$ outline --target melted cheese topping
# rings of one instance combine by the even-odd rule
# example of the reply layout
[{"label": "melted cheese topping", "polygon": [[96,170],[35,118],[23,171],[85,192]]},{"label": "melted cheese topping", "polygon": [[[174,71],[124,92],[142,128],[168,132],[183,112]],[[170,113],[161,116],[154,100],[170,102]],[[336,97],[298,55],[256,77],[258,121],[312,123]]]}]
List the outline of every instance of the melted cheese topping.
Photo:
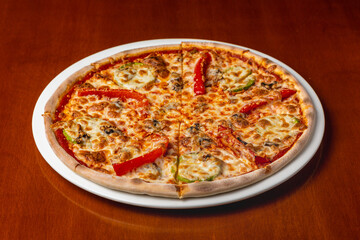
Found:
[{"label": "melted cheese topping", "polygon": [[178,173],[178,179],[183,182],[206,181],[211,181],[220,174],[222,165],[220,160],[205,152],[199,153],[190,153],[180,156],[179,160]]},{"label": "melted cheese topping", "polygon": [[144,64],[140,63],[131,63],[129,64],[125,64],[118,68],[113,71],[114,78],[116,82],[120,87],[130,89],[138,89],[142,88],[147,85],[154,82],[156,78],[154,73],[150,67]]},{"label": "melted cheese topping", "polygon": [[299,119],[291,115],[285,114],[287,115],[275,115],[269,116],[262,118],[257,122],[255,126],[258,133],[269,141],[273,141],[277,139],[282,140],[288,135],[293,136],[297,134],[299,130],[297,124],[298,122],[299,124]]},{"label": "melted cheese topping", "polygon": [[252,70],[248,68],[244,68],[239,66],[235,66],[225,70],[225,72],[223,75],[223,79],[220,84],[220,87],[223,87],[223,89],[231,91],[240,91],[248,88],[255,83],[255,78],[253,74],[252,75]]}]

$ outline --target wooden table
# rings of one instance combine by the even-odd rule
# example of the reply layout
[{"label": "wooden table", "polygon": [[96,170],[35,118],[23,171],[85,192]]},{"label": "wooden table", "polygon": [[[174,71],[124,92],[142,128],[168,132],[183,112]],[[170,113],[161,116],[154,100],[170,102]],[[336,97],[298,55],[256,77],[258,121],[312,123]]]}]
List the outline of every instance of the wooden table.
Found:
[{"label": "wooden table", "polygon": [[[0,239],[189,239],[360,239],[360,189],[359,185],[360,171],[360,122],[360,1],[201,1],[91,1],[79,0],[46,1],[2,0],[0,10],[0,69],[1,77],[0,98],[1,102],[0,143],[0,220],[1,224]],[[63,70],[75,62],[98,51],[130,42],[161,38],[191,38],[210,39],[232,43],[255,49],[270,55],[286,63],[304,77],[317,93],[323,105],[326,119],[326,132],[321,146],[308,165],[294,177],[274,189],[252,198],[223,206],[188,210],[163,210],[137,207],[107,200],[80,189],[63,178],[47,164],[39,152],[34,142],[31,126],[33,109],[40,94],[50,81]]]}]

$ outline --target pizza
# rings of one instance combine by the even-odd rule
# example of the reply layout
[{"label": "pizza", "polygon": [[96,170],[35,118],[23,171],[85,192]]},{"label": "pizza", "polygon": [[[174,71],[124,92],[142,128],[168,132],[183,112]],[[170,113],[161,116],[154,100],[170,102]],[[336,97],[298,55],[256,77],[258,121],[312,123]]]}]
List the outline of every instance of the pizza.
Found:
[{"label": "pizza", "polygon": [[264,179],[277,171],[294,159],[299,152],[305,147],[313,132],[315,113],[311,98],[298,80],[279,65],[246,49],[218,43],[206,42],[183,42],[179,44],[156,46],[124,51],[108,57],[78,71],[66,79],[51,96],[44,109],[44,116],[46,135],[50,145],[58,157],[68,167],[81,176],[105,187],[135,194],[143,194],[173,198],[203,197],[235,190]]}]

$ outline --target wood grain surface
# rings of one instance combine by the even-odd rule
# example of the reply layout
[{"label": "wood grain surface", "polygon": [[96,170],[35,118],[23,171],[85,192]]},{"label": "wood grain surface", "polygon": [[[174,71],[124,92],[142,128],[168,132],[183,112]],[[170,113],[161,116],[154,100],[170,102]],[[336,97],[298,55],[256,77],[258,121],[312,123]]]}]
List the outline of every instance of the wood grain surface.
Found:
[{"label": "wood grain surface", "polygon": [[[268,239],[360,239],[360,233],[360,162],[360,93],[360,1],[352,1],[204,1],[126,0],[92,1],[78,0],[46,1],[2,0],[0,10],[0,99],[1,103],[0,140],[0,239]],[[60,72],[75,62],[89,55],[108,48],[131,42],[161,38],[196,38],[223,41],[252,48],[274,57],[290,66],[306,79],[318,95],[324,107],[326,122],[325,136],[320,148],[307,166],[294,177],[274,189],[252,198],[224,206],[187,210],[164,210],[136,207],[107,200],[80,189],[63,178],[48,165],[39,152],[34,142],[31,126],[32,115],[36,101],[47,84]]]}]

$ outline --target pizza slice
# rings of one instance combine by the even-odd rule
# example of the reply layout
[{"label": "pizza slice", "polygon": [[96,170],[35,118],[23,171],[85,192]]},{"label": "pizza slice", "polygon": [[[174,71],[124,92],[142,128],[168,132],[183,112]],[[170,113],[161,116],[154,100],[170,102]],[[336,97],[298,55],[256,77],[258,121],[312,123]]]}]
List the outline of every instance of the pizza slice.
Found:
[{"label": "pizza slice", "polygon": [[[67,156],[63,160],[77,172],[92,180],[112,188],[139,193],[144,192],[150,194],[163,195],[173,197],[177,196],[175,176],[177,169],[180,94],[181,86],[181,66],[179,50],[170,47],[157,51],[141,50],[122,53],[111,58],[94,64],[95,68],[75,79],[70,79],[73,85],[66,85],[67,90],[58,103],[51,101],[47,107],[53,109],[56,103],[56,110],[51,114],[47,114],[47,124],[51,123],[51,128],[54,134],[50,134],[50,139],[55,140],[61,145],[62,149],[58,149],[58,154],[63,155],[64,150],[72,159]],[[79,164],[74,164],[74,159]]]},{"label": "pizza slice", "polygon": [[[232,180],[242,186],[261,179],[268,173],[276,170],[286,159],[294,156],[298,150],[292,146],[300,139],[308,124],[302,110],[300,94],[302,90],[297,88],[297,84],[282,77],[276,73],[274,65],[264,66],[266,60],[247,55],[247,51],[237,52],[217,48],[216,45],[204,45],[200,43],[184,43],[182,47],[183,55],[183,72],[184,88],[182,98],[182,120],[180,132],[180,152],[179,171],[177,177],[184,189],[193,187],[191,183],[214,181],[208,186],[218,186],[222,179]],[[271,164],[293,149],[287,157],[275,164]],[[184,197],[194,191],[199,194],[199,190],[183,190]],[[204,173],[203,176],[194,175],[192,171]]]}]

